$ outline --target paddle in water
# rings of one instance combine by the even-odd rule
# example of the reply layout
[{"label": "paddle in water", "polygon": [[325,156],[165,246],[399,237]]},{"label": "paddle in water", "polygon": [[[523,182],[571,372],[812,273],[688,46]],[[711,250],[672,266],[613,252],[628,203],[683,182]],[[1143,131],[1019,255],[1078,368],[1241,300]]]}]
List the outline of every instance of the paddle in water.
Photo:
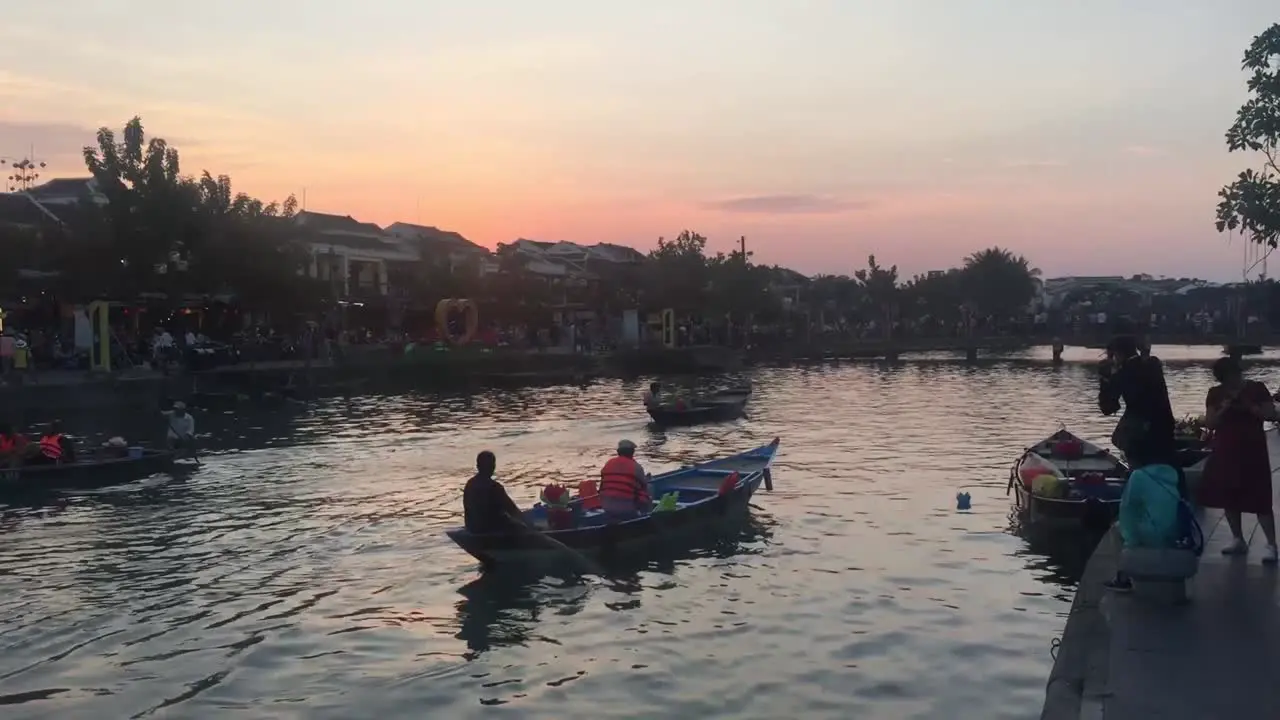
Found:
[{"label": "paddle in water", "polygon": [[573,560],[582,569],[592,574],[602,575],[603,571],[599,566],[582,553],[566,545],[553,537],[534,528],[529,528],[529,534],[550,548],[561,552]]}]

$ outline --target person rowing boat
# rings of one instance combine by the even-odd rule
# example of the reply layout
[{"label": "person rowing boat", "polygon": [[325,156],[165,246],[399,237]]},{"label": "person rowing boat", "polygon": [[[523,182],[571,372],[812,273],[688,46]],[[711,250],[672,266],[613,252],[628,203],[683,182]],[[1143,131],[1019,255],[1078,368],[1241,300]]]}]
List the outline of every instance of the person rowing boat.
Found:
[{"label": "person rowing boat", "polygon": [[176,451],[186,451],[192,458],[196,457],[195,431],[195,424],[194,417],[187,410],[184,402],[178,401],[173,403],[172,409],[167,411],[161,411],[168,419],[167,440],[170,449]]}]

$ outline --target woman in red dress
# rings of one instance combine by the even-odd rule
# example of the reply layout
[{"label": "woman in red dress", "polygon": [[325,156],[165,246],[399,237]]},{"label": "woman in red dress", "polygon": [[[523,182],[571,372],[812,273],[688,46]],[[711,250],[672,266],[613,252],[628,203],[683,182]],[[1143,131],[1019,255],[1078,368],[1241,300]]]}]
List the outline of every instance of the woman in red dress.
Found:
[{"label": "woman in red dress", "polygon": [[1220,384],[1210,389],[1206,399],[1206,424],[1214,431],[1210,444],[1210,453],[1198,499],[1203,506],[1223,510],[1233,537],[1232,543],[1221,552],[1227,555],[1244,555],[1248,547],[1243,535],[1241,514],[1255,514],[1268,542],[1262,561],[1268,565],[1278,562],[1271,477],[1272,473],[1264,422],[1277,419],[1277,411],[1270,393],[1262,383],[1246,380],[1237,359],[1223,358],[1214,363],[1213,374]]}]

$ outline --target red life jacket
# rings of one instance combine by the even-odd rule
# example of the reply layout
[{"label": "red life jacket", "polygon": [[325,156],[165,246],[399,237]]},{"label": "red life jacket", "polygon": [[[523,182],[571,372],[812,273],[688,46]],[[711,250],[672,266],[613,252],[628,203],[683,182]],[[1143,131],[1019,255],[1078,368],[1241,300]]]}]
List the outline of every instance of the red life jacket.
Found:
[{"label": "red life jacket", "polygon": [[624,501],[627,505],[636,506],[650,501],[647,485],[637,477],[639,466],[632,458],[619,455],[610,459],[601,471],[601,480],[599,494],[602,500]]},{"label": "red life jacket", "polygon": [[584,510],[593,510],[601,508],[601,503],[596,483],[594,480],[584,480],[579,485],[579,496],[582,500],[582,506]]},{"label": "red life jacket", "polygon": [[42,437],[39,442],[41,452],[45,457],[57,461],[61,461],[63,454],[63,450],[61,444],[62,435],[59,434],[55,435],[47,435]]},{"label": "red life jacket", "polygon": [[18,449],[18,442],[16,436],[0,436],[0,452],[10,452]]}]

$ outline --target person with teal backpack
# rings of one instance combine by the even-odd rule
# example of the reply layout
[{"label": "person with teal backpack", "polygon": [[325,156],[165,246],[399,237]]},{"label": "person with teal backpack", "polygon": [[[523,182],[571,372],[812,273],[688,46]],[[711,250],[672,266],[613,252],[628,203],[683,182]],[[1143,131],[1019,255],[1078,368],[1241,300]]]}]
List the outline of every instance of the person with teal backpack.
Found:
[{"label": "person with teal backpack", "polygon": [[[1112,435],[1112,443],[1123,452],[1132,471],[1120,505],[1119,529],[1127,547],[1177,547],[1191,528],[1185,525],[1186,518],[1194,522],[1189,507],[1183,510],[1186,498],[1185,479],[1176,462],[1175,424],[1161,362],[1157,357],[1142,353],[1136,338],[1130,335],[1114,337],[1107,347],[1107,357],[1100,367],[1099,410],[1105,415],[1114,415],[1123,408],[1123,413]],[[1119,571],[1107,585],[1110,590],[1126,592],[1132,589],[1132,580]]]},{"label": "person with teal backpack", "polygon": [[1190,505],[1179,493],[1180,474],[1175,467],[1165,464],[1148,464],[1134,469],[1129,476],[1121,501],[1118,519],[1118,528],[1126,548],[1173,548],[1190,550],[1199,555],[1203,548],[1203,536]]}]

